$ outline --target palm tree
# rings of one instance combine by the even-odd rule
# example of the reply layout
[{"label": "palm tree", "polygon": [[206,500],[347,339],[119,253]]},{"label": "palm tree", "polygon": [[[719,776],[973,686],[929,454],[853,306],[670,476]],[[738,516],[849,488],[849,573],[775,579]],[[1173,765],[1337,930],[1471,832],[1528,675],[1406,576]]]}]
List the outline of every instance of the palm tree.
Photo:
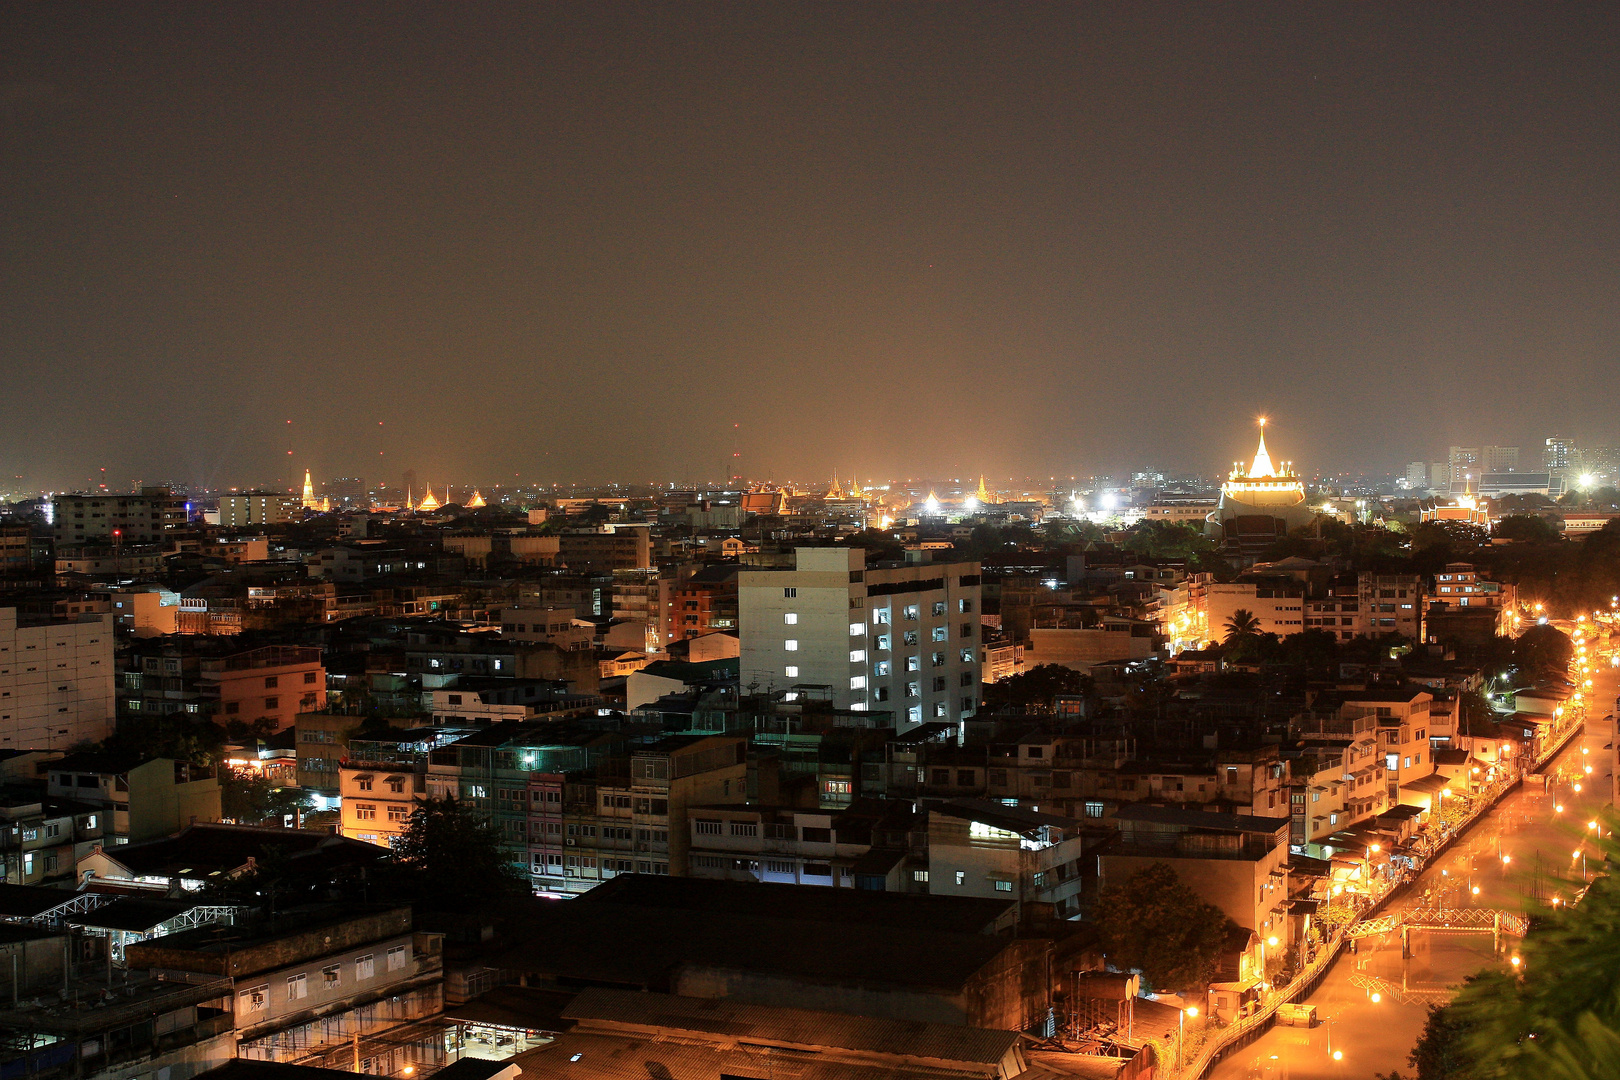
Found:
[{"label": "palm tree", "polygon": [[1246,609],[1237,609],[1225,624],[1226,632],[1225,642],[1230,644],[1240,639],[1251,638],[1258,635],[1260,628],[1260,622],[1259,618]]}]

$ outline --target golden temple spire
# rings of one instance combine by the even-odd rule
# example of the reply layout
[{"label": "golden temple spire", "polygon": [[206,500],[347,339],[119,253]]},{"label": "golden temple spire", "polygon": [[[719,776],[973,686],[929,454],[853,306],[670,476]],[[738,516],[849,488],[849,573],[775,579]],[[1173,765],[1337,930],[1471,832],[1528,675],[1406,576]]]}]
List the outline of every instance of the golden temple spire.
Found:
[{"label": "golden temple spire", "polygon": [[433,511],[439,509],[441,504],[434,496],[431,490],[431,484],[429,484],[426,495],[416,508],[420,511]]},{"label": "golden temple spire", "polygon": [[316,509],[318,504],[315,498],[310,470],[306,469],[302,491],[302,508],[307,509]]},{"label": "golden temple spire", "polygon": [[469,509],[476,508],[483,508],[487,506],[487,503],[479,490],[475,489],[474,493],[466,505]]},{"label": "golden temple spire", "polygon": [[861,489],[857,478],[852,484],[849,494],[849,498],[860,499],[865,497],[864,493]]},{"label": "golden temple spire", "polygon": [[981,504],[987,504],[993,502],[994,498],[991,493],[987,490],[985,477],[982,473],[981,475],[975,497]]},{"label": "golden temple spire", "polygon": [[828,500],[839,500],[845,497],[838,480],[835,471],[831,488],[827,492],[824,498]]},{"label": "golden temple spire", "polygon": [[1262,417],[1258,421],[1260,429],[1259,445],[1248,474],[1251,477],[1263,477],[1275,475],[1274,467],[1266,447],[1264,437],[1264,429],[1267,422],[1266,418]]}]

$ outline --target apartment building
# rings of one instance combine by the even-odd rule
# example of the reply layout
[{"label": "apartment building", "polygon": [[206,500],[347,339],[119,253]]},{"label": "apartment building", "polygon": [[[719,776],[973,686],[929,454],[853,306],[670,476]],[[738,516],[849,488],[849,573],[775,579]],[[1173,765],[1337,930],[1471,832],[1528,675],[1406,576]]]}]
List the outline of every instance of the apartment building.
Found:
[{"label": "apartment building", "polygon": [[319,647],[267,646],[259,648],[200,659],[198,666],[198,688],[203,698],[215,704],[214,712],[223,720],[268,720],[277,732],[294,725],[300,713],[320,710],[326,703],[326,677]]},{"label": "apartment building", "polygon": [[8,797],[0,797],[0,869],[5,883],[31,885],[72,877],[77,859],[97,844],[104,842],[111,825],[108,814],[99,805],[68,798],[47,797],[42,799],[32,792],[7,792]]},{"label": "apartment building", "polygon": [[1295,718],[1289,733],[1303,747],[1298,755],[1290,758],[1290,841],[1295,850],[1316,858],[1329,856],[1323,845],[1334,834],[1369,821],[1392,805],[1385,781],[1385,759],[1380,750],[1378,718],[1359,707],[1346,708],[1341,710],[1312,711]]},{"label": "apartment building", "polygon": [[1308,589],[1305,583],[1290,577],[1278,576],[1260,580],[1221,582],[1209,581],[1203,587],[1203,596],[1207,605],[1204,620],[1210,638],[1219,640],[1225,637],[1228,623],[1239,610],[1247,611],[1258,620],[1257,632],[1274,634],[1283,637],[1302,632],[1305,627],[1305,607]]},{"label": "apartment building", "polygon": [[1120,832],[1118,841],[1098,854],[1098,862],[1103,888],[1127,880],[1133,873],[1160,861],[1172,866],[1180,880],[1207,902],[1221,909],[1240,927],[1254,932],[1263,941],[1275,935],[1283,948],[1289,944],[1289,816],[1265,818],[1135,804],[1118,809],[1115,820]]},{"label": "apartment building", "polygon": [[745,569],[738,576],[742,684],[795,696],[813,694],[826,697],[836,709],[889,712],[894,729],[903,731],[929,721],[960,722],[976,714],[980,695],[980,571],[978,562],[908,562],[867,565],[863,549],[833,547],[795,549],[793,569]]},{"label": "apartment building", "polygon": [[927,861],[923,881],[929,894],[1015,900],[1022,906],[1042,904],[1060,919],[1078,915],[1086,844],[1076,820],[982,800],[953,800],[928,806],[926,828]]},{"label": "apartment building", "polygon": [[594,648],[595,625],[576,618],[573,608],[514,606],[500,608],[499,616],[502,639],[526,644],[545,643],[566,651],[590,650]]},{"label": "apartment building", "polygon": [[418,801],[428,796],[427,767],[430,750],[460,734],[440,728],[402,730],[382,738],[349,738],[346,755],[337,762],[336,774],[341,815],[340,834],[388,848],[405,832]]},{"label": "apartment building", "polygon": [[301,496],[264,490],[220,496],[218,525],[223,529],[230,530],[281,523],[302,519],[304,512]]},{"label": "apartment building", "polygon": [[46,796],[97,809],[100,820],[93,825],[115,845],[167,836],[198,822],[219,822],[221,814],[220,784],[213,769],[170,759],[80,751],[48,763]]},{"label": "apartment building", "polygon": [[1434,584],[1425,600],[1430,607],[1438,605],[1443,609],[1487,608],[1497,615],[1497,635],[1507,635],[1512,632],[1511,625],[1517,606],[1517,589],[1510,583],[1497,582],[1481,576],[1474,565],[1466,562],[1447,563],[1442,571],[1434,576]]},{"label": "apartment building", "polygon": [[690,876],[697,877],[896,892],[926,891],[927,863],[921,832],[922,822],[909,801],[869,800],[841,810],[753,806],[703,806],[690,809]]},{"label": "apartment building", "polygon": [[689,564],[681,567],[666,589],[661,623],[666,644],[720,631],[736,631],[738,624],[738,577],[741,568],[735,562],[711,565]]},{"label": "apartment building", "polygon": [[82,614],[64,619],[32,616],[14,607],[0,607],[0,749],[39,749],[62,748],[106,738],[112,732],[116,706],[112,615]]},{"label": "apartment building", "polygon": [[185,501],[173,495],[167,487],[142,488],[141,494],[69,494],[56,497],[49,508],[57,545],[109,545],[115,542],[126,545],[158,543],[171,530],[185,527],[188,519]]},{"label": "apartment building", "polygon": [[621,527],[606,531],[567,531],[558,536],[557,560],[575,573],[609,573],[620,570],[643,569],[652,567],[649,529],[645,527]]},{"label": "apartment building", "polygon": [[1400,804],[1405,789],[1434,773],[1435,766],[1430,748],[1429,717],[1434,696],[1422,686],[1409,686],[1398,689],[1379,689],[1344,693],[1341,714],[1346,717],[1371,717],[1377,725],[1379,751],[1383,757],[1385,787],[1389,806]]}]

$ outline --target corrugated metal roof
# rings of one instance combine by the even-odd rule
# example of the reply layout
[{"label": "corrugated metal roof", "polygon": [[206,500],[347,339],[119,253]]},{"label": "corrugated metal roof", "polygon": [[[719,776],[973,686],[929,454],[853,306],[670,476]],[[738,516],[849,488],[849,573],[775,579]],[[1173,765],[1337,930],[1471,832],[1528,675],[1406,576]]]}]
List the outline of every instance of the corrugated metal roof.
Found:
[{"label": "corrugated metal roof", "polygon": [[764,1042],[807,1047],[831,1047],[860,1052],[911,1057],[995,1067],[1019,1044],[1017,1032],[860,1016],[814,1010],[750,1005],[727,999],[707,999],[606,989],[589,989],[577,996],[561,1015],[582,1025],[593,1021],[712,1034]]}]

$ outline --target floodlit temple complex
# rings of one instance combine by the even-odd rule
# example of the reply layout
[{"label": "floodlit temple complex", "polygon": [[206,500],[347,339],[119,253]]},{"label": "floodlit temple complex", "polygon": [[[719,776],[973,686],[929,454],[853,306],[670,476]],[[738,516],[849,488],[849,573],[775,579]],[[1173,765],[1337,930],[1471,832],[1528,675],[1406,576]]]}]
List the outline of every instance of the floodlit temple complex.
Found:
[{"label": "floodlit temple complex", "polygon": [[1290,462],[1273,463],[1265,442],[1264,430],[1266,422],[1262,417],[1258,448],[1251,464],[1236,463],[1223,486],[1217,507],[1206,520],[1206,533],[1237,553],[1255,553],[1269,546],[1295,528],[1311,524],[1315,518],[1315,512],[1307,505],[1304,484]]}]

